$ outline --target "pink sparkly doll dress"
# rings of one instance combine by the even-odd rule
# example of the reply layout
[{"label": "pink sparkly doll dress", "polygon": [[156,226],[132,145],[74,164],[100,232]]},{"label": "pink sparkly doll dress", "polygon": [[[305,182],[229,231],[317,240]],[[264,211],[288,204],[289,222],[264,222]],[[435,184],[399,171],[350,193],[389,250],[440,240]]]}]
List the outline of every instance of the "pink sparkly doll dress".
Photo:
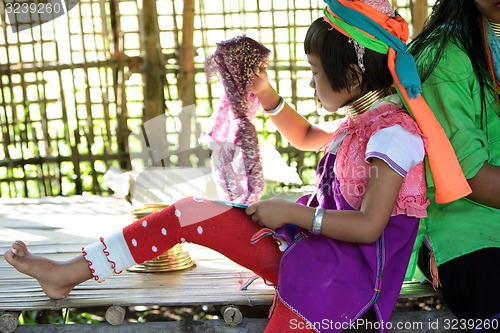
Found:
[{"label": "pink sparkly doll dress", "polygon": [[264,189],[264,181],[257,134],[255,127],[252,123],[260,104],[256,96],[250,93],[254,68],[266,66],[270,51],[258,42],[246,36],[239,36],[217,44],[217,48],[214,54],[206,60],[206,71],[209,76],[217,73],[224,86],[224,92],[219,109],[212,116],[212,129],[202,137],[202,141],[210,144],[213,154],[214,178],[216,182],[219,196],[225,200],[248,204],[257,201],[260,197]]}]

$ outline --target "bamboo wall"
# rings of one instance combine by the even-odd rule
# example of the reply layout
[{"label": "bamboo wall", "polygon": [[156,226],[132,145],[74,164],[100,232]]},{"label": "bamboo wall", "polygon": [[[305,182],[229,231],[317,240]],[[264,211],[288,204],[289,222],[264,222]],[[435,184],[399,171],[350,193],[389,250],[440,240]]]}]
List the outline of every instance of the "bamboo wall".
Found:
[{"label": "bamboo wall", "polygon": [[[141,0],[64,0],[66,12],[55,20],[15,33],[7,15],[6,1],[0,4],[0,121],[2,133],[0,139],[0,197],[35,197],[51,195],[69,195],[86,193],[107,194],[109,190],[103,181],[103,174],[112,166],[128,171],[135,165],[130,156],[150,156],[160,150],[159,159],[142,158],[141,165],[180,166],[208,166],[209,151],[197,143],[207,118],[216,107],[222,92],[219,82],[207,81],[204,71],[204,59],[214,51],[217,42],[243,34],[260,41],[272,51],[269,67],[270,78],[281,95],[303,115],[313,120],[329,116],[317,110],[308,84],[310,76],[302,45],[306,30],[311,21],[320,15],[323,2],[316,0]],[[261,117],[256,122],[262,141],[276,146],[291,165],[296,167],[304,179],[312,179],[316,157],[295,150],[282,140],[271,124]],[[412,15],[419,18],[414,30],[419,28],[428,8],[428,3],[393,0],[399,11],[410,22]],[[142,137],[150,131],[165,138],[160,146],[154,147]]]}]

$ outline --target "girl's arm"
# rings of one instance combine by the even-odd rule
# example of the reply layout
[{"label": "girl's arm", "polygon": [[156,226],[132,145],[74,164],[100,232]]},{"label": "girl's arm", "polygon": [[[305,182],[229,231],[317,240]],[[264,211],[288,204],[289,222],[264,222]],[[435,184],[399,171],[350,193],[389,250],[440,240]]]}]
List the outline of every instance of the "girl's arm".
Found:
[{"label": "girl's arm", "polygon": [[[372,162],[370,179],[368,183],[360,211],[336,210],[326,210],[323,221],[321,232],[324,236],[343,241],[359,243],[372,243],[378,239],[386,226],[393,210],[404,178],[395,171],[385,162],[377,158],[373,158]],[[286,223],[294,224],[303,228],[311,230],[315,209],[313,208],[278,199],[270,199],[255,203],[249,206],[246,211],[257,222],[272,229],[280,227]]]},{"label": "girl's arm", "polygon": [[[269,117],[279,131],[295,148],[306,151],[317,151],[326,145],[330,139],[332,134],[336,127],[336,122],[330,122],[317,126],[311,124],[294,110],[286,103],[283,109],[279,114]],[[265,110],[271,110],[277,107],[280,101],[280,97],[273,87],[269,83],[267,77],[267,72],[258,70],[255,73],[252,92],[256,95]]]}]

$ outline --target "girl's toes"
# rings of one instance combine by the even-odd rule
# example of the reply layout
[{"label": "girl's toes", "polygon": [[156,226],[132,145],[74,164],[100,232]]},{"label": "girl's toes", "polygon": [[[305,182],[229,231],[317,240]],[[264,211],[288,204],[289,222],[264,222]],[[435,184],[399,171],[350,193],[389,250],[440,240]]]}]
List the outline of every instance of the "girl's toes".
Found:
[{"label": "girl's toes", "polygon": [[15,250],[12,248],[11,248],[4,253],[4,257],[5,259],[9,264],[14,266],[15,262]]},{"label": "girl's toes", "polygon": [[25,243],[21,241],[15,241],[12,245],[12,252],[16,255],[21,256],[25,256],[27,253],[28,252],[27,247]]}]

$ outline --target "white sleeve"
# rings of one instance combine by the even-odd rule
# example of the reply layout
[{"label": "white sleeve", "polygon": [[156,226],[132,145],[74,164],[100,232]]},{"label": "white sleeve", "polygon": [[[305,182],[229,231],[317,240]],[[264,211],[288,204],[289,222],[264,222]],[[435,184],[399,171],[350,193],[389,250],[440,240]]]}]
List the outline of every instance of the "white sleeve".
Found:
[{"label": "white sleeve", "polygon": [[423,161],[425,153],[424,144],[421,137],[406,130],[401,125],[393,125],[393,126],[382,129],[377,132],[370,138],[366,148],[365,159],[368,163],[374,157],[384,160],[387,164],[402,176],[405,177],[409,170],[419,163]]}]

